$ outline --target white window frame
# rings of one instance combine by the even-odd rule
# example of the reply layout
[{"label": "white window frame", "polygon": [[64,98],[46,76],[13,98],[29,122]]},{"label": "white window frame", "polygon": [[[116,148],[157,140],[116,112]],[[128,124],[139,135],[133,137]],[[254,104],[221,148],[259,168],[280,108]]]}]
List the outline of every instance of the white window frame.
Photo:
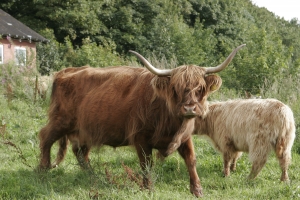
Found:
[{"label": "white window frame", "polygon": [[[26,55],[27,57],[26,52],[26,48],[24,47],[15,47],[15,61],[16,65],[25,66],[26,64]],[[20,63],[20,58],[18,58],[19,51],[20,52],[24,52],[24,59],[22,63]]]},{"label": "white window frame", "polygon": [[0,64],[3,64],[4,60],[3,53],[4,55],[4,51],[3,44],[0,44]]}]

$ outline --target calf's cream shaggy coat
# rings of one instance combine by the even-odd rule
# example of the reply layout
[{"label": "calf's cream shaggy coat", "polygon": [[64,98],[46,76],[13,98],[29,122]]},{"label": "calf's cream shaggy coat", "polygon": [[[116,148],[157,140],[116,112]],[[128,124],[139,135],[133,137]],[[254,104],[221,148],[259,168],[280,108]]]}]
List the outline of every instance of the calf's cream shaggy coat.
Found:
[{"label": "calf's cream shaggy coat", "polygon": [[195,134],[205,136],[207,136],[215,148],[223,155],[224,167],[224,176],[230,176],[230,170],[235,170],[236,166],[236,162],[243,152],[248,152],[252,167],[249,177],[249,179],[254,179],[258,174],[266,163],[268,155],[273,148],[278,159],[282,172],[281,181],[288,181],[288,167],[291,161],[291,151],[295,136],[295,124],[292,110],[286,105],[279,101],[274,99],[239,99],[222,102],[211,103],[209,107],[209,114],[204,118],[197,118],[195,126]]}]

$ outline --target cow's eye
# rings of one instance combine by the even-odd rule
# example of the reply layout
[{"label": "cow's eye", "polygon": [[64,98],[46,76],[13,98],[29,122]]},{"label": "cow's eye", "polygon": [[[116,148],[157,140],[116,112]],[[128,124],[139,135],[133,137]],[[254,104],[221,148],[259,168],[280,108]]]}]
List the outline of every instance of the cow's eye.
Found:
[{"label": "cow's eye", "polygon": [[205,94],[205,91],[203,89],[199,89],[198,91],[197,89],[196,95],[199,101],[201,101],[203,98]]},{"label": "cow's eye", "polygon": [[190,89],[185,89],[184,92],[184,94],[188,94],[190,91]]},{"label": "cow's eye", "polygon": [[173,90],[173,94],[175,99],[178,99],[178,95],[174,87]]}]

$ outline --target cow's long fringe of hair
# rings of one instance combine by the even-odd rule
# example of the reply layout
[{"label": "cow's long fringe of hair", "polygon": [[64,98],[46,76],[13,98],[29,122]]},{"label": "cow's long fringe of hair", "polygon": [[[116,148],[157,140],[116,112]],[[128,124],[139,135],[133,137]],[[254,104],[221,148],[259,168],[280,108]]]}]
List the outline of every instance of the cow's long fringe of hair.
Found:
[{"label": "cow's long fringe of hair", "polygon": [[[184,98],[185,91],[182,91],[183,88],[190,88],[193,93],[197,88],[197,90],[201,89],[203,95],[207,90],[207,86],[205,81],[203,78],[205,75],[205,71],[198,66],[193,65],[187,66],[184,65],[174,69],[172,72],[171,77],[168,82],[161,79],[161,77],[156,77],[152,80],[152,84],[159,88],[163,88],[166,90],[157,91],[156,87],[154,90],[158,96],[164,97],[167,101],[167,105],[169,110],[174,115],[179,114],[172,112],[176,110],[182,105],[180,105]],[[176,99],[176,102],[180,104],[176,104],[175,103],[174,99]],[[195,103],[198,100],[194,99]]]},{"label": "cow's long fringe of hair", "polygon": [[[193,65],[189,65],[191,66],[182,66],[177,68],[173,70],[171,81],[169,85],[169,93],[168,102],[172,102],[173,101],[175,95],[177,99],[178,98],[177,102],[180,104],[174,105],[177,108],[172,110],[178,110],[181,106],[180,102],[182,102],[185,97],[184,98],[185,91],[182,91],[183,88],[187,88],[191,89],[190,92],[197,92],[194,90],[200,90],[199,93],[200,91],[202,97],[207,93],[208,89],[211,86],[206,85],[206,81],[202,78],[205,77],[205,71],[201,67]],[[202,111],[202,113],[206,113],[208,110],[208,103],[205,107],[204,105],[205,111]],[[194,102],[198,102],[199,99],[193,99]],[[199,106],[200,109],[203,106]],[[176,114],[178,113],[173,113]]]},{"label": "cow's long fringe of hair", "polygon": [[[129,127],[128,126],[129,137],[131,145],[134,141],[135,135],[138,131],[142,129],[142,126],[150,121],[153,121],[153,125],[154,131],[152,139],[152,143],[157,143],[163,135],[171,132],[170,124],[178,123],[178,129],[180,125],[180,119],[178,119],[178,115],[175,111],[179,110],[181,103],[184,98],[182,88],[190,88],[193,90],[191,92],[196,89],[201,89],[204,95],[207,90],[206,83],[202,77],[206,76],[205,75],[205,71],[201,68],[192,64],[191,66],[181,66],[173,70],[171,77],[161,77],[150,75],[151,79],[151,84],[154,92],[151,101],[151,110],[147,110],[148,107],[140,105],[136,105],[139,106],[138,112],[134,113]],[[149,113],[154,114],[151,116],[159,116],[159,120],[155,119],[148,119],[147,117]],[[167,100],[160,101],[160,97]],[[192,83],[196,83],[195,85],[191,85]],[[179,104],[174,103],[179,101]],[[157,109],[155,104],[158,104]]]}]

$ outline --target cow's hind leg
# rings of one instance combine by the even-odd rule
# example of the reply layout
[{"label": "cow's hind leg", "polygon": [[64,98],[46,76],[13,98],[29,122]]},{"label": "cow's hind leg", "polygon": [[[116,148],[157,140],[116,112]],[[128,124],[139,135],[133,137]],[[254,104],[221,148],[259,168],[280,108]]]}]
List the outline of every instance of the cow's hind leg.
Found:
[{"label": "cow's hind leg", "polygon": [[66,154],[68,143],[68,138],[69,137],[65,136],[61,138],[60,138],[58,142],[59,148],[55,162],[52,164],[52,168],[54,168],[58,166],[63,160]]},{"label": "cow's hind leg", "polygon": [[148,144],[144,137],[137,137],[134,145],[136,149],[139,159],[141,168],[143,172],[143,187],[147,189],[151,189],[152,188],[151,175],[150,171],[151,169],[153,160],[152,159],[152,147],[149,145]]},{"label": "cow's hind leg", "polygon": [[181,144],[181,145],[178,149],[179,154],[181,155],[185,162],[185,163],[187,166],[190,178],[190,189],[191,193],[198,197],[202,197],[203,196],[202,189],[199,177],[198,176],[196,168],[196,158],[194,150],[194,146],[191,138],[189,138],[186,142]]},{"label": "cow's hind leg", "polygon": [[39,134],[40,144],[41,155],[40,156],[40,163],[38,169],[39,170],[46,170],[51,168],[51,162],[50,153],[52,145],[59,139],[65,135],[66,131],[65,129],[60,129],[55,126],[51,125],[53,124],[49,124],[42,128]]},{"label": "cow's hind leg", "polygon": [[87,145],[80,145],[77,143],[73,143],[72,146],[72,150],[77,159],[78,162],[81,168],[86,169],[91,169],[89,158],[90,147]]}]

